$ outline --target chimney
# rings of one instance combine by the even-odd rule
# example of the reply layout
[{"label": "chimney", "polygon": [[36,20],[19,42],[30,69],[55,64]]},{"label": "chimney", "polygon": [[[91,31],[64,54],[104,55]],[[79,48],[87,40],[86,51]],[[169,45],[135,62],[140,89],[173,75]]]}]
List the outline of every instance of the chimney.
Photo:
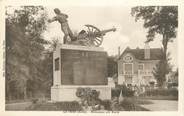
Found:
[{"label": "chimney", "polygon": [[148,43],[146,41],[144,49],[144,58],[146,59],[150,59],[150,48]]},{"label": "chimney", "polygon": [[118,59],[120,56],[120,45],[118,48]]}]

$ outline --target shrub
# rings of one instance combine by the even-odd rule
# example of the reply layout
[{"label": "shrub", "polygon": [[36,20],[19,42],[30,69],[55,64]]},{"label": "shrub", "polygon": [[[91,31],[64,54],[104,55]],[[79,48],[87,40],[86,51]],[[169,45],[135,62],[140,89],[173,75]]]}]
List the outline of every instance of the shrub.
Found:
[{"label": "shrub", "polygon": [[169,89],[172,88],[176,87],[177,88],[178,87],[178,83],[169,83],[167,86]]},{"label": "shrub", "polygon": [[111,96],[114,97],[119,97],[120,93],[120,89],[114,88],[116,89],[112,89],[111,92]]},{"label": "shrub", "polygon": [[96,110],[100,109],[101,101],[99,98],[99,96],[100,92],[95,90],[93,90],[90,88],[78,88],[76,92],[76,96],[80,98],[81,101],[80,102],[81,105],[83,106],[84,110],[87,109],[92,108],[92,110]]},{"label": "shrub", "polygon": [[117,85],[115,89],[112,89],[112,93],[111,91],[112,97],[119,97],[121,91],[122,91],[122,95],[125,97],[130,97],[134,96],[134,92],[136,92],[132,90],[125,85]]},{"label": "shrub", "polygon": [[34,104],[35,104],[39,101],[37,100],[39,99],[35,98],[30,101]]},{"label": "shrub", "polygon": [[173,96],[178,96],[178,90],[176,89],[170,89],[170,94]]},{"label": "shrub", "polygon": [[103,105],[106,111],[107,110],[111,110],[111,101],[109,100],[103,100],[102,102],[101,100],[101,105]]}]

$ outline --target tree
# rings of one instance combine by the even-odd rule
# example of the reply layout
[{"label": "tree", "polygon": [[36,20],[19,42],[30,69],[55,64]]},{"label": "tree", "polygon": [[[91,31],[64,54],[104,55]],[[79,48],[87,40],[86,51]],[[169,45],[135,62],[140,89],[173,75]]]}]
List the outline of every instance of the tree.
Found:
[{"label": "tree", "polygon": [[[164,61],[163,57],[164,59],[163,54],[159,62],[157,62],[159,63],[155,65],[157,66],[153,68],[153,72],[152,72],[154,76],[157,81],[158,86],[160,87],[164,87],[164,82],[166,81],[165,74],[166,73],[167,74],[172,71],[172,65],[168,62],[172,59],[168,56],[170,56],[170,51],[167,55],[167,60],[166,58],[167,65],[165,65],[163,59]],[[163,50],[162,51],[163,53]]]},{"label": "tree", "polygon": [[112,77],[116,74],[117,76],[117,66],[118,68],[117,63],[115,60],[116,56],[108,56],[107,63],[107,68],[108,72],[107,70],[108,74],[108,77]]},{"label": "tree", "polygon": [[53,52],[54,50],[55,52],[57,45],[60,43],[59,40],[61,38],[57,37],[53,37],[51,42],[49,42],[49,50]]},{"label": "tree", "polygon": [[[42,63],[42,53],[44,50],[44,44],[47,44],[47,41],[44,40],[41,34],[46,29],[46,25],[47,15],[44,9],[44,7],[40,6],[22,6],[15,10],[11,13],[7,12],[13,7],[7,7],[6,10],[6,97],[10,99],[13,97],[15,99],[23,98],[19,96],[21,96],[25,99],[27,98],[28,92],[30,92],[33,88],[34,86],[34,90],[39,89],[39,86],[44,77],[42,74],[43,71],[41,63]],[[11,93],[16,89],[16,93],[18,97],[14,97],[15,96]],[[35,84],[36,81],[36,85],[30,84],[30,83],[34,83]],[[16,84],[11,84],[12,82]]]},{"label": "tree", "polygon": [[174,38],[176,38],[177,34],[178,22],[178,7],[176,6],[136,6],[138,7],[133,7],[131,11],[132,16],[134,16],[136,21],[140,19],[142,19],[144,22],[143,27],[144,25],[144,28],[148,29],[146,42],[150,42],[154,40],[156,34],[158,34],[162,36],[162,42],[163,54],[162,65],[162,75],[164,79],[167,73],[166,67],[167,69],[167,50],[168,44],[169,42],[173,42]]},{"label": "tree", "polygon": [[176,77],[178,77],[178,69],[177,67],[175,74]]}]

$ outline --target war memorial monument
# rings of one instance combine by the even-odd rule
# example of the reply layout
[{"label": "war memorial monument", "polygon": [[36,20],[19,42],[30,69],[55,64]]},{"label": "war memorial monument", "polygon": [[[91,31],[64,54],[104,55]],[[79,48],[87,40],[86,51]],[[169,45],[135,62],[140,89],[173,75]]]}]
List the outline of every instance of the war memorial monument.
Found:
[{"label": "war memorial monument", "polygon": [[108,81],[107,74],[107,53],[102,47],[98,47],[102,44],[103,40],[103,36],[108,32],[115,31],[116,29],[114,28],[106,30],[101,30],[96,27],[92,25],[84,25],[86,26],[86,30],[81,30],[78,34],[74,36],[69,26],[67,21],[68,15],[61,13],[59,9],[55,8],[54,11],[56,15],[54,18],[49,20],[49,22],[58,21],[61,25],[61,29],[64,34],[63,40],[63,44],[58,44],[54,52],[53,53],[53,85],[51,88],[51,100],[55,102],[60,101],[74,101],[78,99],[76,95],[76,92],[77,88],[91,88],[95,90],[100,92],[99,98],[102,99],[111,99],[111,88],[113,85]]}]

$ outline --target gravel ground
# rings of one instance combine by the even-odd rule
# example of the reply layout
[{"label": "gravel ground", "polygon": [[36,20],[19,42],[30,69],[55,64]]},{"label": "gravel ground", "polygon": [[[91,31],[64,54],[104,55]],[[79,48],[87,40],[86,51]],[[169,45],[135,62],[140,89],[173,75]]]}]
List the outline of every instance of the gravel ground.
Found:
[{"label": "gravel ground", "polygon": [[150,110],[151,111],[177,111],[178,109],[178,101],[170,100],[148,100],[150,101],[154,104],[150,104],[140,105],[143,107]]}]

